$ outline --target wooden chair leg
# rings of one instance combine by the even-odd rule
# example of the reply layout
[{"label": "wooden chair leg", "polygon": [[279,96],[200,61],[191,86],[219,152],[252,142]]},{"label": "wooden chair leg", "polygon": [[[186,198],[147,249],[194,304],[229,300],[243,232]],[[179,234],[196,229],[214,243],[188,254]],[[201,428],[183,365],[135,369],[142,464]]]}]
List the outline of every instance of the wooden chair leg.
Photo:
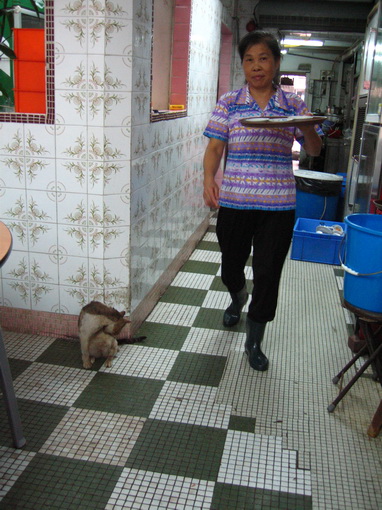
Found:
[{"label": "wooden chair leg", "polygon": [[382,352],[382,342],[377,349],[373,352],[356,373],[353,377],[344,388],[340,391],[338,395],[333,401],[327,408],[328,412],[333,412],[336,406],[342,399],[359,378],[365,371]]},{"label": "wooden chair leg", "polygon": [[382,427],[382,399],[375,413],[371,423],[368,429],[367,433],[370,437],[374,438],[378,436],[379,432]]}]

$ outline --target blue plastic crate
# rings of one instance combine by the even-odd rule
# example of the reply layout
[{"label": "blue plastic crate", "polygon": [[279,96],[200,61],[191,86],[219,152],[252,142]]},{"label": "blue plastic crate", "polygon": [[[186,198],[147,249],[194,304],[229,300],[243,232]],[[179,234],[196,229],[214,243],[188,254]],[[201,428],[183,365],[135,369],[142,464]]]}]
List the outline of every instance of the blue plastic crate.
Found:
[{"label": "blue plastic crate", "polygon": [[337,175],[339,175],[343,177],[341,191],[340,197],[343,198],[344,198],[346,193],[347,177],[347,173],[337,173]]},{"label": "blue plastic crate", "polygon": [[340,260],[339,253],[343,253],[344,245],[344,236],[339,236],[331,234],[318,233],[316,230],[317,226],[322,225],[331,226],[336,225],[340,225],[346,235],[346,224],[338,222],[303,218],[298,218],[294,226],[291,255],[291,259],[298,260],[336,265],[340,265]]}]

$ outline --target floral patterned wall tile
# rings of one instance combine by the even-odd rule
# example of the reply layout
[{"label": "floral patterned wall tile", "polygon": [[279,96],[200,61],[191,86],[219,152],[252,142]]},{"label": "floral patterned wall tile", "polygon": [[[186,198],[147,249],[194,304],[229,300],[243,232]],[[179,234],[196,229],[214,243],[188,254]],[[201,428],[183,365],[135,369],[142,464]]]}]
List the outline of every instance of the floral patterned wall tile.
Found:
[{"label": "floral patterned wall tile", "polygon": [[133,19],[143,25],[151,27],[152,13],[152,4],[151,0],[135,0],[133,7]]},{"label": "floral patterned wall tile", "polygon": [[103,228],[103,235],[104,245],[103,258],[115,257],[116,256],[122,257],[127,247],[129,240],[130,226],[124,227],[111,224]]},{"label": "floral patterned wall tile", "polygon": [[109,37],[106,41],[105,48],[104,50],[106,58],[110,56],[121,56],[121,65],[126,69],[130,69],[130,71],[132,67],[133,53],[133,43],[131,37],[126,37],[126,34],[133,34],[133,21],[130,19],[122,19],[120,29],[116,30],[112,33],[112,37]]},{"label": "floral patterned wall tile", "polygon": [[140,23],[137,19],[134,19],[133,30],[133,47],[134,55],[138,58],[148,58],[148,55],[150,55],[152,42],[152,31],[151,33],[150,21],[148,24],[144,23]]},{"label": "floral patterned wall tile", "polygon": [[54,43],[55,49],[55,61],[56,65],[59,64],[64,54],[83,54],[86,49],[87,44],[86,27],[83,27],[83,22],[77,20],[70,17],[55,15],[54,18],[54,29],[55,39]]},{"label": "floral patterned wall tile", "polygon": [[[131,160],[131,135],[132,131],[131,124],[132,126],[131,117],[131,102],[126,108],[122,109],[118,115],[118,120],[120,124],[116,126],[111,125],[113,118],[111,115],[110,120],[106,117],[105,124],[105,138],[108,144],[112,139],[116,150],[121,151],[118,156],[122,159],[126,159]],[[110,159],[108,154],[105,154],[105,159]]]},{"label": "floral patterned wall tile", "polygon": [[[5,186],[14,187],[24,187],[33,183],[36,177],[49,176],[49,165],[52,169],[52,159],[54,152],[54,139],[46,133],[46,130],[29,128],[25,129],[19,126],[14,129],[6,129],[4,125],[2,129],[0,125],[1,140],[0,145],[0,161],[5,170],[1,173]],[[44,139],[44,144],[39,141]]]},{"label": "floral patterned wall tile", "polygon": [[13,237],[13,251],[18,249],[23,250],[29,249],[36,245],[42,250],[47,249],[56,239],[51,237],[55,230],[56,215],[55,204],[50,200],[46,200],[47,193],[35,191],[26,193],[20,190],[6,189],[0,202],[1,215],[11,232]]},{"label": "floral patterned wall tile", "polygon": [[128,128],[131,120],[131,100],[132,96],[131,92],[105,92],[103,99],[104,103],[104,123],[105,127],[114,127],[119,126],[121,129]]},{"label": "floral patterned wall tile", "polygon": [[151,78],[150,80],[151,67],[151,63],[148,59],[140,58],[134,58],[133,62],[132,73],[132,91],[137,92],[147,92],[150,88]]},{"label": "floral patterned wall tile", "polygon": [[61,286],[84,287],[88,287],[90,278],[89,265],[89,259],[84,256],[82,257],[78,256],[76,257],[68,256],[66,249],[60,245],[59,258],[59,281]]},{"label": "floral patterned wall tile", "polygon": [[140,158],[135,158],[132,164],[131,181],[131,185],[134,190],[147,186],[150,181],[150,177],[152,173],[152,171],[150,155],[147,155]]},{"label": "floral patterned wall tile", "polygon": [[130,200],[127,200],[124,194],[118,194],[113,195],[105,195],[103,201],[103,214],[102,223],[105,227],[114,226],[126,226],[130,225]]},{"label": "floral patterned wall tile", "polygon": [[152,129],[151,125],[146,125],[142,126],[135,126],[131,134],[131,156],[133,161],[146,155],[150,152],[150,137]]},{"label": "floral patterned wall tile", "polygon": [[58,91],[55,97],[55,106],[56,116],[58,116],[62,125],[79,126],[83,127],[86,123],[88,104],[88,99],[85,93],[66,93]]},{"label": "floral patterned wall tile", "polygon": [[63,284],[60,284],[59,289],[59,309],[60,313],[67,314],[77,315],[83,306],[89,303],[93,298],[89,291],[89,287],[73,286],[67,286]]},{"label": "floral patterned wall tile", "polygon": [[150,112],[149,108],[150,104],[150,94],[147,90],[146,92],[133,92],[132,94],[131,115],[131,119],[134,126],[142,124],[148,124],[150,117]]},{"label": "floral patterned wall tile", "polygon": [[131,81],[132,73],[132,68],[130,63],[124,61],[120,54],[110,55],[104,56],[104,60],[105,66],[103,80],[103,89],[106,91],[116,91],[121,92],[132,91]]},{"label": "floral patterned wall tile", "polygon": [[46,308],[48,302],[52,303],[52,299],[57,293],[57,285],[54,284],[55,280],[55,267],[51,263],[49,257],[42,254],[17,252],[12,255],[11,261],[7,262],[7,266],[2,271],[4,294],[10,306],[28,309],[41,309]]},{"label": "floral patterned wall tile", "polygon": [[128,277],[126,265],[123,259],[113,259],[106,261],[90,258],[85,261],[73,261],[72,273],[68,272],[64,278],[65,282],[60,285],[60,298],[61,302],[69,311],[72,306],[82,307],[91,300],[97,300],[113,306],[128,308],[128,282]]}]

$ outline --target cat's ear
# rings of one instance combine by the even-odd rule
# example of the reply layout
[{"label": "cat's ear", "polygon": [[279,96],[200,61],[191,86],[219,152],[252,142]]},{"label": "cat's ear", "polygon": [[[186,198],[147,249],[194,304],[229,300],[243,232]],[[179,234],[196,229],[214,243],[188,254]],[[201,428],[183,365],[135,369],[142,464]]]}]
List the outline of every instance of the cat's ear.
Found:
[{"label": "cat's ear", "polygon": [[126,312],[125,311],[121,311],[123,312],[120,312],[121,317],[123,317],[124,316]]}]

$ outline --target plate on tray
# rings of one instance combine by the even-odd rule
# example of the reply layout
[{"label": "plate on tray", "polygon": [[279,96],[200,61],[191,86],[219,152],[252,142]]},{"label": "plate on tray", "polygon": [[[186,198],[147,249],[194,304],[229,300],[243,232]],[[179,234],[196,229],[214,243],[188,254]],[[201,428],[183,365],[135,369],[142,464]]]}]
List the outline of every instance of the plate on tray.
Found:
[{"label": "plate on tray", "polygon": [[311,125],[320,124],[328,118],[324,116],[311,116],[305,115],[303,116],[284,116],[262,117],[250,117],[244,118],[240,120],[241,124],[246,127],[259,127],[263,126],[272,127],[285,127],[307,125]]}]

